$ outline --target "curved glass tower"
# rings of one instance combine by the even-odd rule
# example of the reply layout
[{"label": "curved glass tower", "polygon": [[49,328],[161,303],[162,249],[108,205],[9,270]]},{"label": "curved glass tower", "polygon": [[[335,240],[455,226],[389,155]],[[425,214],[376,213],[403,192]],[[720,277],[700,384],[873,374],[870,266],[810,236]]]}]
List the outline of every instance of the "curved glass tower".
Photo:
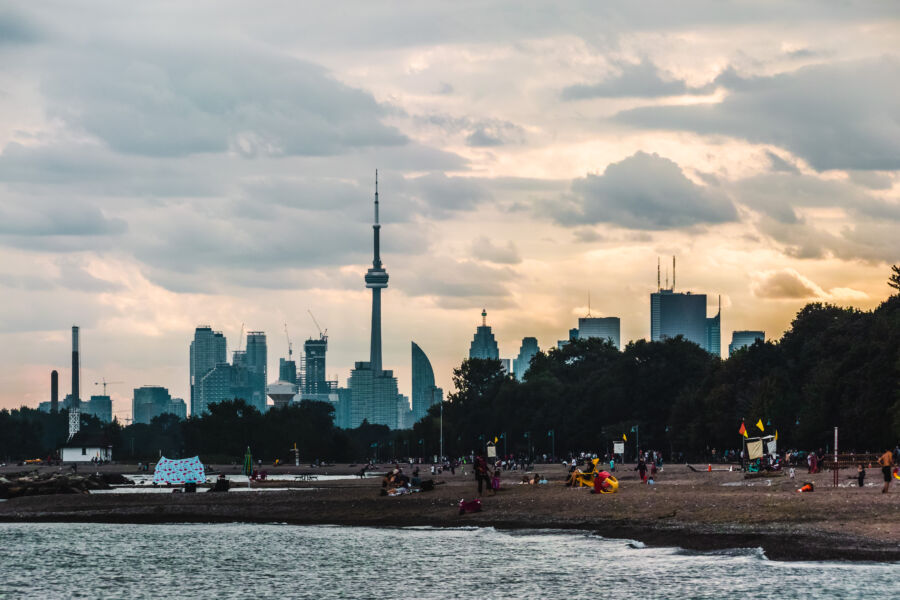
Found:
[{"label": "curved glass tower", "polygon": [[413,418],[416,423],[425,416],[429,407],[442,401],[442,389],[435,386],[435,380],[432,366],[426,354],[415,342],[411,342],[412,366],[412,408]]}]

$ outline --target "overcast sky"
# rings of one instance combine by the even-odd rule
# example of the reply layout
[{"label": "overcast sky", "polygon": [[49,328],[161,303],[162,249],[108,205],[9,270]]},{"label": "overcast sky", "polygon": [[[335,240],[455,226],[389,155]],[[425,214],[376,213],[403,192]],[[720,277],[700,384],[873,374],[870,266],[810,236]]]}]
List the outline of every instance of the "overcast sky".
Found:
[{"label": "overcast sky", "polygon": [[270,380],[287,351],[286,322],[297,352],[315,331],[308,308],[329,332],[328,374],[344,383],[355,360],[367,360],[370,300],[362,277],[371,262],[373,170],[380,171],[383,259],[391,280],[383,299],[384,360],[408,395],[411,339],[428,354],[443,388],[466,353],[484,306],[504,357],[514,358],[523,336],[535,336],[546,350],[585,314],[590,291],[592,315],[621,317],[623,341],[650,336],[649,295],[656,287],[656,257],[678,256],[677,289],[709,294],[709,313],[721,293],[723,351],[735,329],[764,329],[770,338],[779,338],[801,306],[817,300],[870,309],[887,296],[888,264],[900,260],[900,5],[893,2],[814,2],[241,2],[6,2],[0,13],[0,408],[49,400],[49,371],[60,370],[61,396],[69,392],[70,326],[81,325],[85,398],[105,376],[119,417],[129,416],[132,388],[157,383],[188,399],[188,347],[196,324],[222,329],[235,350],[241,325],[268,333]]}]

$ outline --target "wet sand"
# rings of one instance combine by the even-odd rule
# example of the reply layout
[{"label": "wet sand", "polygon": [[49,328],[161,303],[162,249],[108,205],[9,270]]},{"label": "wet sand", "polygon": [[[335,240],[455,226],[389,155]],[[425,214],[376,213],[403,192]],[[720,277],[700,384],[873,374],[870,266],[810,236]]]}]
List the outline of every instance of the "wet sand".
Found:
[{"label": "wet sand", "polygon": [[[222,522],[272,522],[368,526],[490,526],[498,528],[541,528],[590,530],[607,537],[634,539],[648,544],[710,550],[739,547],[762,547],[769,558],[779,560],[853,560],[900,561],[900,486],[892,486],[891,494],[881,494],[880,470],[868,470],[868,487],[833,487],[830,472],[812,476],[798,472],[795,482],[783,477],[745,480],[740,472],[694,472],[681,465],[667,466],[653,486],[640,484],[634,471],[619,471],[620,493],[599,496],[563,486],[565,470],[559,465],[538,465],[536,470],[549,476],[551,484],[542,486],[516,485],[522,473],[503,472],[504,489],[495,496],[482,495],[483,512],[458,516],[457,501],[475,497],[477,491],[472,475],[444,473],[435,479],[446,482],[432,491],[397,497],[380,497],[380,479],[297,482],[274,481],[253,486],[297,489],[284,491],[232,494],[140,494],[66,495],[16,498],[0,504],[0,521],[110,522],[135,523]],[[269,468],[269,474],[310,473],[354,473],[360,468],[345,465],[317,469],[289,467]],[[800,494],[795,491],[803,481],[815,481],[816,492]],[[111,465],[102,468],[129,475],[130,469]],[[840,482],[847,486],[851,472],[844,472]]]}]

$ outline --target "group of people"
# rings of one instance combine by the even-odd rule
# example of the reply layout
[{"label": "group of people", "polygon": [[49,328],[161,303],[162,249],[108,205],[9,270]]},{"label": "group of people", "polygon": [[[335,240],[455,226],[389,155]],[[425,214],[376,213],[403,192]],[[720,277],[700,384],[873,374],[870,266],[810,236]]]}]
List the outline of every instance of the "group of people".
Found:
[{"label": "group of people", "polygon": [[479,495],[482,495],[485,487],[494,495],[500,490],[501,474],[501,470],[496,468],[492,471],[489,466],[485,457],[479,454],[474,458],[473,465]]}]

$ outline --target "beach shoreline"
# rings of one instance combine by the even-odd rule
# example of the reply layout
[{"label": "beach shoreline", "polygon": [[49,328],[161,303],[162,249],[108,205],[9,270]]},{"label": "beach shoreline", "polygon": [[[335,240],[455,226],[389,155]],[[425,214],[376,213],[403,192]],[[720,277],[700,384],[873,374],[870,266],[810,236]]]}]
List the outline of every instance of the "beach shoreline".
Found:
[{"label": "beach shoreline", "polygon": [[493,527],[497,529],[543,529],[588,531],[604,537],[635,540],[650,546],[672,546],[700,552],[759,547],[772,560],[900,561],[900,489],[883,496],[877,488],[829,487],[830,474],[804,477],[817,480],[815,493],[798,494],[787,477],[746,481],[739,472],[695,473],[682,466],[668,467],[655,486],[642,485],[630,471],[619,471],[622,486],[618,494],[597,496],[561,485],[565,470],[557,464],[537,467],[551,479],[547,486],[516,485],[521,473],[505,472],[505,489],[495,496],[482,496],[483,512],[459,516],[456,506],[460,498],[473,498],[476,490],[471,476],[443,474],[435,479],[445,482],[433,491],[397,497],[380,497],[381,483],[374,479],[291,483],[296,490],[264,492],[266,486],[284,488],[285,481],[257,484],[259,492],[176,494],[154,493],[31,496],[0,503],[0,522],[195,523],[247,522],[380,527]]}]

